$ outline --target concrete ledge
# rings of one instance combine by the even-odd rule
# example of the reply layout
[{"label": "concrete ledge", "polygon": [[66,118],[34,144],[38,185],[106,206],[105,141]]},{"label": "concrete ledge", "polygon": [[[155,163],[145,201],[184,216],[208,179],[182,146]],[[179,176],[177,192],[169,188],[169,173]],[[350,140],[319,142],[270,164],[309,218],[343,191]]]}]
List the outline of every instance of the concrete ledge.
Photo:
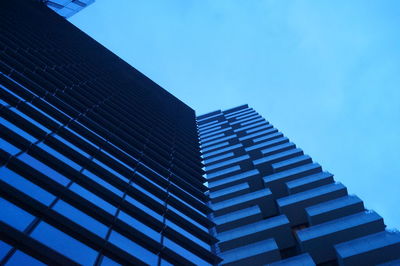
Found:
[{"label": "concrete ledge", "polygon": [[360,212],[364,211],[364,206],[362,201],[356,196],[352,195],[342,197],[315,205],[309,207],[305,209],[308,221],[310,225],[315,225],[346,216],[354,214]]},{"label": "concrete ledge", "polygon": [[400,233],[383,231],[378,233],[359,238],[346,242],[334,246],[337,253],[339,265],[363,265],[368,266],[391,261],[400,258]]},{"label": "concrete ledge", "polygon": [[314,266],[316,265],[309,254],[308,253],[304,253],[297,256],[286,259],[276,262],[269,264],[266,265],[275,266]]},{"label": "concrete ledge", "polygon": [[210,199],[212,203],[216,203],[222,201],[241,195],[248,193],[250,190],[249,184],[247,182],[243,182],[220,190],[214,191],[210,193]]},{"label": "concrete ledge", "polygon": [[264,240],[270,238],[274,238],[277,245],[280,249],[285,249],[291,247],[295,245],[294,238],[293,238],[289,221],[285,215],[278,216],[263,220],[230,230],[219,234],[217,238],[221,241],[218,245],[221,250],[224,251],[231,249],[237,248],[244,245]]},{"label": "concrete ledge", "polygon": [[291,181],[287,182],[286,184],[288,191],[289,195],[301,192],[318,187],[324,185],[329,184],[334,182],[333,176],[331,173],[325,172],[315,174],[311,175]]},{"label": "concrete ledge", "polygon": [[219,254],[220,257],[223,258],[221,265],[232,266],[255,265],[261,265],[275,261],[277,261],[281,259],[278,247],[273,238],[255,243],[235,249]]},{"label": "concrete ledge", "polygon": [[260,209],[258,205],[256,205],[248,208],[242,209],[238,211],[229,213],[225,215],[216,217],[213,221],[217,224],[216,228],[219,233],[252,223],[262,220],[262,214]]},{"label": "concrete ledge", "polygon": [[316,163],[308,164],[293,168],[288,170],[273,174],[263,177],[264,185],[270,189],[273,194],[275,198],[280,198],[288,195],[287,188],[285,183],[289,181],[295,180],[295,179],[304,177],[309,175],[318,173],[322,171],[322,169],[320,165]]},{"label": "concrete ledge", "polygon": [[374,212],[362,212],[334,220],[305,229],[296,232],[296,236],[298,240],[300,247],[303,252],[309,252],[316,264],[336,259],[336,254],[334,245],[360,237],[383,231],[385,227],[382,217]]},{"label": "concrete ledge", "polygon": [[243,195],[213,204],[212,203],[212,208],[214,211],[214,215],[217,217],[225,214],[252,206],[259,205],[264,217],[271,216],[277,214],[277,209],[271,191],[268,189],[263,189],[254,192]]},{"label": "concrete ledge", "polygon": [[327,201],[347,195],[347,189],[341,184],[335,184],[330,184],[306,191],[294,194],[277,200],[278,208],[280,212],[287,215],[292,225],[293,226],[305,223],[307,223],[307,217],[305,209],[310,206],[323,202]]}]

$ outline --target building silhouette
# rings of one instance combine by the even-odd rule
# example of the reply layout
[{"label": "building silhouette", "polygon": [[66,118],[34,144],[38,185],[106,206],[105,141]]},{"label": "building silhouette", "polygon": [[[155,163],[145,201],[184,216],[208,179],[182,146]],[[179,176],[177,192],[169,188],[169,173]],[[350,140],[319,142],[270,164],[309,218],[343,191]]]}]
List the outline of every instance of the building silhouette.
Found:
[{"label": "building silhouette", "polygon": [[216,111],[196,118],[195,111],[78,29],[45,5],[35,0],[14,0],[0,2],[0,249],[0,265],[194,265],[264,265],[272,262],[287,265],[337,265],[372,265],[390,261],[394,266],[400,255],[400,235],[395,232],[386,232],[382,217],[371,211],[365,211],[361,199],[347,195],[346,187],[333,181],[332,174],[326,172],[253,110],[246,105],[224,111]]}]

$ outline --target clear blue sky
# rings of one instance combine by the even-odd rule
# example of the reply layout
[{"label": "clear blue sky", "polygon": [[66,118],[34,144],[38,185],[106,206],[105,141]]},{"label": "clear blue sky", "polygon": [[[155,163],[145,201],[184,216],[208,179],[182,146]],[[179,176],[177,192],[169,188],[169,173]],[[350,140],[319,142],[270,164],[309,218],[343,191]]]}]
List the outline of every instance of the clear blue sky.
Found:
[{"label": "clear blue sky", "polygon": [[327,170],[335,174],[335,178],[346,185],[350,193],[356,194],[364,200],[366,207],[374,210],[384,217],[389,228],[400,228],[400,1],[351,1],[237,0],[159,0],[145,1],[123,0],[97,0],[94,4],[72,17],[70,21],[201,114],[218,109],[224,109],[247,103],[267,119]]}]

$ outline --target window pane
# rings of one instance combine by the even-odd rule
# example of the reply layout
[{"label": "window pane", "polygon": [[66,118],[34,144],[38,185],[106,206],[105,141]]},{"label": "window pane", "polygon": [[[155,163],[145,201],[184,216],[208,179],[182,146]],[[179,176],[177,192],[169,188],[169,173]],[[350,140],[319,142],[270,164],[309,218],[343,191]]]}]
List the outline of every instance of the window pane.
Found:
[{"label": "window pane", "polygon": [[107,170],[111,173],[118,177],[122,180],[126,182],[129,180],[128,178],[122,175],[110,167],[106,165],[100,161],[96,159],[93,159],[94,163],[95,162],[101,167]]},{"label": "window pane", "polygon": [[85,169],[83,172],[83,174],[84,174],[94,181],[121,197],[123,196],[123,192],[107,182],[101,178],[89,171]]},{"label": "window pane", "polygon": [[41,148],[47,152],[75,169],[79,171],[82,167],[70,159],[54,149],[47,145],[42,142],[37,145],[37,146]]},{"label": "window pane", "polygon": [[70,180],[61,174],[51,168],[45,164],[31,156],[25,153],[24,153],[17,157],[26,163],[40,172],[46,175],[52,179],[60,184],[65,186],[66,185],[70,182]]},{"label": "window pane", "polygon": [[46,265],[38,260],[26,254],[19,250],[17,250],[13,256],[9,259],[5,265],[10,266],[19,266],[24,265],[35,266],[39,266]]},{"label": "window pane", "polygon": [[72,129],[73,128],[68,127],[68,130],[75,134],[75,137],[76,135],[79,139],[80,138],[86,142],[90,144],[97,149],[100,147],[98,146],[83,136],[78,133]]},{"label": "window pane", "polygon": [[75,183],[71,185],[70,189],[82,197],[108,212],[113,215],[114,215],[116,211],[116,207],[115,207],[101,198],[86,189]]},{"label": "window pane", "polygon": [[75,261],[84,265],[93,265],[97,255],[97,251],[96,251],[61,231],[48,224],[42,221],[35,229],[32,233],[31,236],[35,239]]},{"label": "window pane", "polygon": [[168,209],[170,209],[176,212],[178,215],[187,220],[195,225],[200,229],[208,233],[209,231],[208,229],[199,223],[183,213],[177,209],[170,205],[168,205]]},{"label": "window pane", "polygon": [[[149,182],[153,185],[157,187],[159,189],[163,191],[166,191],[165,188],[162,187],[149,178],[143,174],[137,171],[135,173],[134,179],[141,177],[142,178]],[[157,175],[157,177],[158,179],[159,177],[159,175]],[[156,178],[156,177],[153,176],[153,178]],[[164,179],[163,176],[162,179]]]},{"label": "window pane", "polygon": [[138,185],[132,182],[131,185],[133,187],[145,194],[159,203],[163,205],[164,203],[165,202],[160,199],[155,195],[149,192],[145,189]]},{"label": "window pane", "polygon": [[48,128],[44,127],[44,126],[33,119],[17,109],[13,107],[9,109],[16,113],[20,116],[27,120],[44,131],[47,133],[49,133],[51,132]]},{"label": "window pane", "polygon": [[0,179],[33,198],[48,206],[55,198],[55,196],[28,180],[9,169],[5,167],[0,167]]},{"label": "window pane", "polygon": [[114,159],[116,161],[120,163],[129,169],[133,171],[135,170],[130,166],[125,163],[116,157],[105,150],[103,149],[101,149],[101,153],[102,152],[106,154],[110,157]]},{"label": "window pane", "polygon": [[105,256],[103,256],[101,264],[103,266],[116,266],[120,265],[120,264],[116,262]]},{"label": "window pane", "polygon": [[5,140],[6,139],[0,138],[0,148],[6,151],[12,155],[14,155],[20,152],[21,150],[15,146]]},{"label": "window pane", "polygon": [[0,262],[6,254],[10,251],[12,247],[6,243],[2,241],[0,241]]},{"label": "window pane", "polygon": [[33,221],[35,217],[24,210],[13,204],[5,199],[1,197],[0,200],[0,220],[21,231],[22,231]]},{"label": "window pane", "polygon": [[210,265],[210,264],[191,252],[187,250],[181,246],[171,240],[166,237],[164,237],[164,246],[165,246],[184,257],[188,260],[197,265]]},{"label": "window pane", "polygon": [[73,149],[78,152],[82,155],[88,158],[91,156],[84,151],[73,144],[62,137],[58,135],[55,135],[53,136],[62,142],[67,146]]},{"label": "window pane", "polygon": [[136,257],[151,265],[157,265],[158,260],[158,256],[141,246],[133,241],[122,235],[114,231],[113,230],[110,236],[109,241],[115,245]]},{"label": "window pane", "polygon": [[163,259],[161,259],[161,261],[160,265],[163,266],[173,266],[173,264],[172,264],[167,261]]},{"label": "window pane", "polygon": [[153,210],[128,195],[127,194],[125,199],[128,201],[126,202],[128,202],[144,211],[148,214],[154,218],[159,219],[157,220],[162,221],[163,220],[161,215],[157,213]]},{"label": "window pane", "polygon": [[206,243],[201,240],[184,229],[177,225],[171,221],[167,219],[166,220],[166,225],[170,227],[180,233],[193,241],[204,248],[208,250],[210,250],[210,245]]},{"label": "window pane", "polygon": [[122,211],[120,211],[118,217],[120,219],[129,225],[145,234],[150,237],[159,242],[161,237],[160,233],[154,230],[136,219],[128,214]]},{"label": "window pane", "polygon": [[0,117],[0,124],[1,124],[13,131],[19,135],[23,137],[31,142],[36,142],[37,140],[36,138],[29,134],[25,131],[15,125],[11,123],[7,120],[2,117]]},{"label": "window pane", "polygon": [[0,100],[0,104],[6,107],[10,105],[9,104],[1,99]]},{"label": "window pane", "polygon": [[61,125],[61,123],[59,121],[54,118],[50,116],[45,112],[43,112],[43,111],[32,104],[31,103],[27,103],[29,106],[35,109],[43,115],[47,117],[55,122],[59,125]]},{"label": "window pane", "polygon": [[105,225],[96,220],[90,216],[81,211],[67,203],[61,200],[60,200],[54,205],[54,210],[58,212],[73,221],[92,232],[100,236],[101,237],[105,237],[106,234],[108,229]]}]

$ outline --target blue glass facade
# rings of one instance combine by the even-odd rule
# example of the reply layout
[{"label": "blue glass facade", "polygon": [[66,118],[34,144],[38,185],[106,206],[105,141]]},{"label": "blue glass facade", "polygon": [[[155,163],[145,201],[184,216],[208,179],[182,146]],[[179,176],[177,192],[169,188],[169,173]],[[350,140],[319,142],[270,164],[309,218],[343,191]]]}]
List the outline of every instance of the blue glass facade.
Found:
[{"label": "blue glass facade", "polygon": [[214,252],[223,259],[221,265],[375,265],[382,263],[397,265],[400,254],[400,233],[386,231],[382,218],[374,212],[365,210],[363,203],[358,197],[348,194],[345,186],[334,181],[332,173],[323,171],[322,167],[264,119],[253,109],[244,105],[225,111],[217,111],[197,117],[198,127],[207,179],[212,212],[210,216],[216,225],[213,235],[220,241],[213,246]]},{"label": "blue glass facade", "polygon": [[[17,0],[0,2],[0,122],[0,235],[0,265],[21,265],[210,265],[217,264],[221,259],[212,252],[211,247],[218,240],[208,232],[215,224],[207,217],[210,213],[200,154],[195,114],[192,109],[164,90],[46,7],[34,1]],[[82,1],[47,1],[47,4],[62,2],[68,6]]]}]

